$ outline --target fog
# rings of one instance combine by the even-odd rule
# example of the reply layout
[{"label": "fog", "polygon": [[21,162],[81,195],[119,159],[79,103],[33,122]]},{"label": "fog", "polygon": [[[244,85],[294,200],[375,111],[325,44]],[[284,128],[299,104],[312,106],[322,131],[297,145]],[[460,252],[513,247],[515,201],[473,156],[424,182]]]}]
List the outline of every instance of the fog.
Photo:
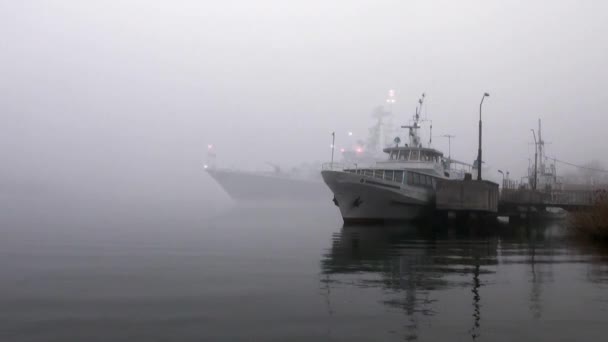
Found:
[{"label": "fog", "polygon": [[[533,151],[531,130],[542,117],[548,154],[579,165],[594,159],[606,165],[606,149],[608,61],[608,3],[599,1],[132,1],[4,1],[0,2],[0,154],[2,161],[0,188],[8,200],[20,192],[61,191],[84,199],[99,198],[141,204],[142,208],[163,208],[167,202],[192,209],[228,198],[202,170],[208,144],[214,144],[218,165],[250,169],[263,168],[266,160],[283,165],[327,161],[330,157],[331,132],[336,131],[336,146],[341,146],[349,130],[362,137],[374,122],[370,115],[373,108],[384,103],[388,89],[396,90],[395,123],[405,125],[412,115],[421,92],[427,93],[425,115],[433,121],[434,135],[453,134],[452,156],[471,163],[476,156],[479,102],[484,92],[492,94],[484,103],[484,160],[493,168],[509,169],[514,176],[523,176]],[[434,146],[447,153],[447,139],[434,138]]]}]

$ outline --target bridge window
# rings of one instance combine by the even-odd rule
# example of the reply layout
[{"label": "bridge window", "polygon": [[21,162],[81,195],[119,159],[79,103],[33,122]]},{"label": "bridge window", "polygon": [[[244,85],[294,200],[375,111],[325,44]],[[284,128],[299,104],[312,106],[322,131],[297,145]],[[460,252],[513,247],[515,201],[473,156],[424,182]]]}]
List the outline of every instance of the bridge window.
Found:
[{"label": "bridge window", "polygon": [[384,171],[382,170],[374,170],[374,176],[377,178],[383,179],[384,173]]},{"label": "bridge window", "polygon": [[394,171],[390,170],[386,170],[385,172],[384,170],[384,179],[389,181],[393,181],[394,179]]},{"label": "bridge window", "polygon": [[[429,187],[436,187],[436,181],[435,177],[431,176],[408,171],[406,175],[407,178],[405,182],[409,185],[415,185]],[[395,171],[395,181],[400,182],[405,174],[401,173],[404,171]]]},{"label": "bridge window", "polygon": [[419,160],[420,154],[419,156],[419,151],[415,150],[417,151],[411,151],[410,156],[410,158],[409,159],[414,161]]},{"label": "bridge window", "polygon": [[404,182],[403,181],[403,171],[394,171],[394,181],[400,183]]}]

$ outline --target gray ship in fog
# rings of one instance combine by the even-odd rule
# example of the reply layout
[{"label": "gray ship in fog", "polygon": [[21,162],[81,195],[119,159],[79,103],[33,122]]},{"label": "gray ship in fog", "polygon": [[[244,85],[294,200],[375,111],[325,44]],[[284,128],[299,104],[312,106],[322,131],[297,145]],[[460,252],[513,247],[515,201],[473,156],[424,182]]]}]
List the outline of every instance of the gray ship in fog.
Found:
[{"label": "gray ship in fog", "polygon": [[[322,169],[321,163],[309,163],[286,171],[274,164],[266,163],[273,167],[273,171],[253,171],[238,169],[219,168],[215,166],[215,155],[213,145],[208,145],[207,163],[205,167],[206,172],[215,180],[232,199],[249,201],[264,200],[326,200],[331,197],[331,192],[324,183],[320,173]],[[354,145],[340,149],[342,162],[360,164],[372,163],[379,158],[380,147],[384,142],[386,136],[394,131],[390,119],[392,113],[386,111],[380,107],[376,107],[371,113],[376,122],[369,129],[368,135],[365,140],[358,140]],[[392,90],[389,96],[393,97]]]},{"label": "gray ship in fog", "polygon": [[236,200],[248,200],[252,201],[261,200],[314,200],[327,198],[330,193],[316,170],[314,177],[307,172],[282,172],[278,167],[272,172],[263,172],[223,169],[208,167],[206,171],[223,189],[230,197]]}]

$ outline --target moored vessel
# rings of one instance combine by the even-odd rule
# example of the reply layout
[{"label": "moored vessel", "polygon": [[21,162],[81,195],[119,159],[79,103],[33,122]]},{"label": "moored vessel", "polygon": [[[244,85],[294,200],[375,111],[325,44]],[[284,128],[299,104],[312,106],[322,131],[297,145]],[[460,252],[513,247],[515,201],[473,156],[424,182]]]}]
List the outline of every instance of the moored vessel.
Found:
[{"label": "moored vessel", "polygon": [[421,126],[420,114],[424,98],[423,94],[412,120],[412,125],[401,127],[409,130],[409,142],[400,146],[400,138],[394,138],[394,145],[383,149],[387,158],[369,165],[325,163],[321,172],[324,181],[334,194],[333,201],[338,207],[345,222],[385,221],[390,220],[412,220],[429,215],[433,212],[435,191],[439,179],[463,179],[465,172],[470,171],[471,165],[444,157],[442,152],[432,147],[430,138],[428,147],[423,147],[419,133]]},{"label": "moored vessel", "polygon": [[[209,143],[207,153],[207,161],[204,167],[207,172],[232,199],[249,201],[264,200],[315,200],[327,198],[331,193],[323,181],[319,172],[321,168],[321,163],[309,163],[285,170],[277,165],[268,163],[274,169],[270,171],[255,171],[232,168],[217,168],[216,163],[215,147]],[[393,131],[391,120],[392,112],[384,110],[381,106],[373,109],[372,116],[375,120],[374,126],[370,127],[366,139],[360,139],[352,146],[340,149],[342,159],[346,162],[357,164],[371,163],[377,159],[387,135]],[[390,90],[388,102],[393,101],[394,92]]]}]

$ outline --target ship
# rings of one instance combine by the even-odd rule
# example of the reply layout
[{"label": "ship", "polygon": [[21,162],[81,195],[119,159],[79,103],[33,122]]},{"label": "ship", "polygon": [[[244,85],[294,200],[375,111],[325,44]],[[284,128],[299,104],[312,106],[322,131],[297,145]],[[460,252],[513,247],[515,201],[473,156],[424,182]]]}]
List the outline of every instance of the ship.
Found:
[{"label": "ship", "polygon": [[534,134],[535,155],[534,164],[530,163],[528,169],[528,182],[527,186],[531,189],[548,193],[555,191],[562,191],[564,186],[562,177],[557,176],[556,163],[555,159],[551,164],[550,158],[545,155],[545,142],[543,139],[542,133],[541,118],[538,121],[538,129]]},{"label": "ship", "polygon": [[[249,171],[233,169],[217,168],[207,165],[206,171],[222,188],[232,199],[237,200],[249,201],[270,200],[315,200],[325,198],[329,193],[327,189],[324,185],[320,177],[307,176],[308,172],[299,172],[295,170],[288,172],[283,172],[279,167],[275,167],[273,171]],[[318,176],[318,170],[314,173]]]},{"label": "ship", "polygon": [[401,127],[409,130],[409,142],[401,145],[401,140],[398,136],[393,140],[394,145],[383,149],[385,156],[384,160],[378,160],[368,166],[357,164],[327,163],[323,165],[321,173],[324,181],[333,194],[333,202],[338,208],[345,223],[379,221],[406,220],[415,220],[432,214],[434,205],[435,193],[438,181],[444,179],[464,179],[465,174],[471,171],[473,166],[444,156],[443,152],[432,147],[432,123],[428,146],[423,146],[419,132],[422,126],[420,115],[425,97],[424,93],[419,100],[410,125]]},{"label": "ship", "polygon": [[[266,162],[273,170],[263,171],[255,171],[217,167],[216,162],[215,146],[210,143],[207,147],[207,161],[203,168],[222,188],[233,200],[243,201],[303,200],[320,200],[325,199],[332,194],[324,183],[320,174],[322,163],[310,163],[297,167],[285,170],[274,163]],[[391,120],[392,106],[387,110],[381,106],[372,110],[372,116],[375,120],[374,124],[369,129],[367,137],[363,140],[358,140],[351,146],[346,146],[339,149],[341,161],[357,164],[369,163],[377,159],[379,150],[388,135],[394,131]],[[387,103],[394,103],[394,91],[390,90]],[[331,150],[335,148],[332,142]],[[352,132],[347,133],[351,136]]]},{"label": "ship", "polygon": [[[551,160],[545,153],[546,149],[542,133],[541,119],[539,117],[538,122],[538,128],[536,132],[532,131],[534,135],[535,154],[534,163],[530,161],[527,172],[527,183],[522,182],[523,188],[532,190],[541,194],[547,200],[553,202],[562,202],[567,201],[567,194],[562,191],[568,189],[568,184],[564,184],[562,177],[558,176],[555,159]],[[546,207],[541,210],[534,208],[530,208],[529,217],[539,219],[547,219],[562,220],[567,218],[567,212],[561,208],[555,207]],[[511,191],[510,189],[502,190],[507,194]]]}]

